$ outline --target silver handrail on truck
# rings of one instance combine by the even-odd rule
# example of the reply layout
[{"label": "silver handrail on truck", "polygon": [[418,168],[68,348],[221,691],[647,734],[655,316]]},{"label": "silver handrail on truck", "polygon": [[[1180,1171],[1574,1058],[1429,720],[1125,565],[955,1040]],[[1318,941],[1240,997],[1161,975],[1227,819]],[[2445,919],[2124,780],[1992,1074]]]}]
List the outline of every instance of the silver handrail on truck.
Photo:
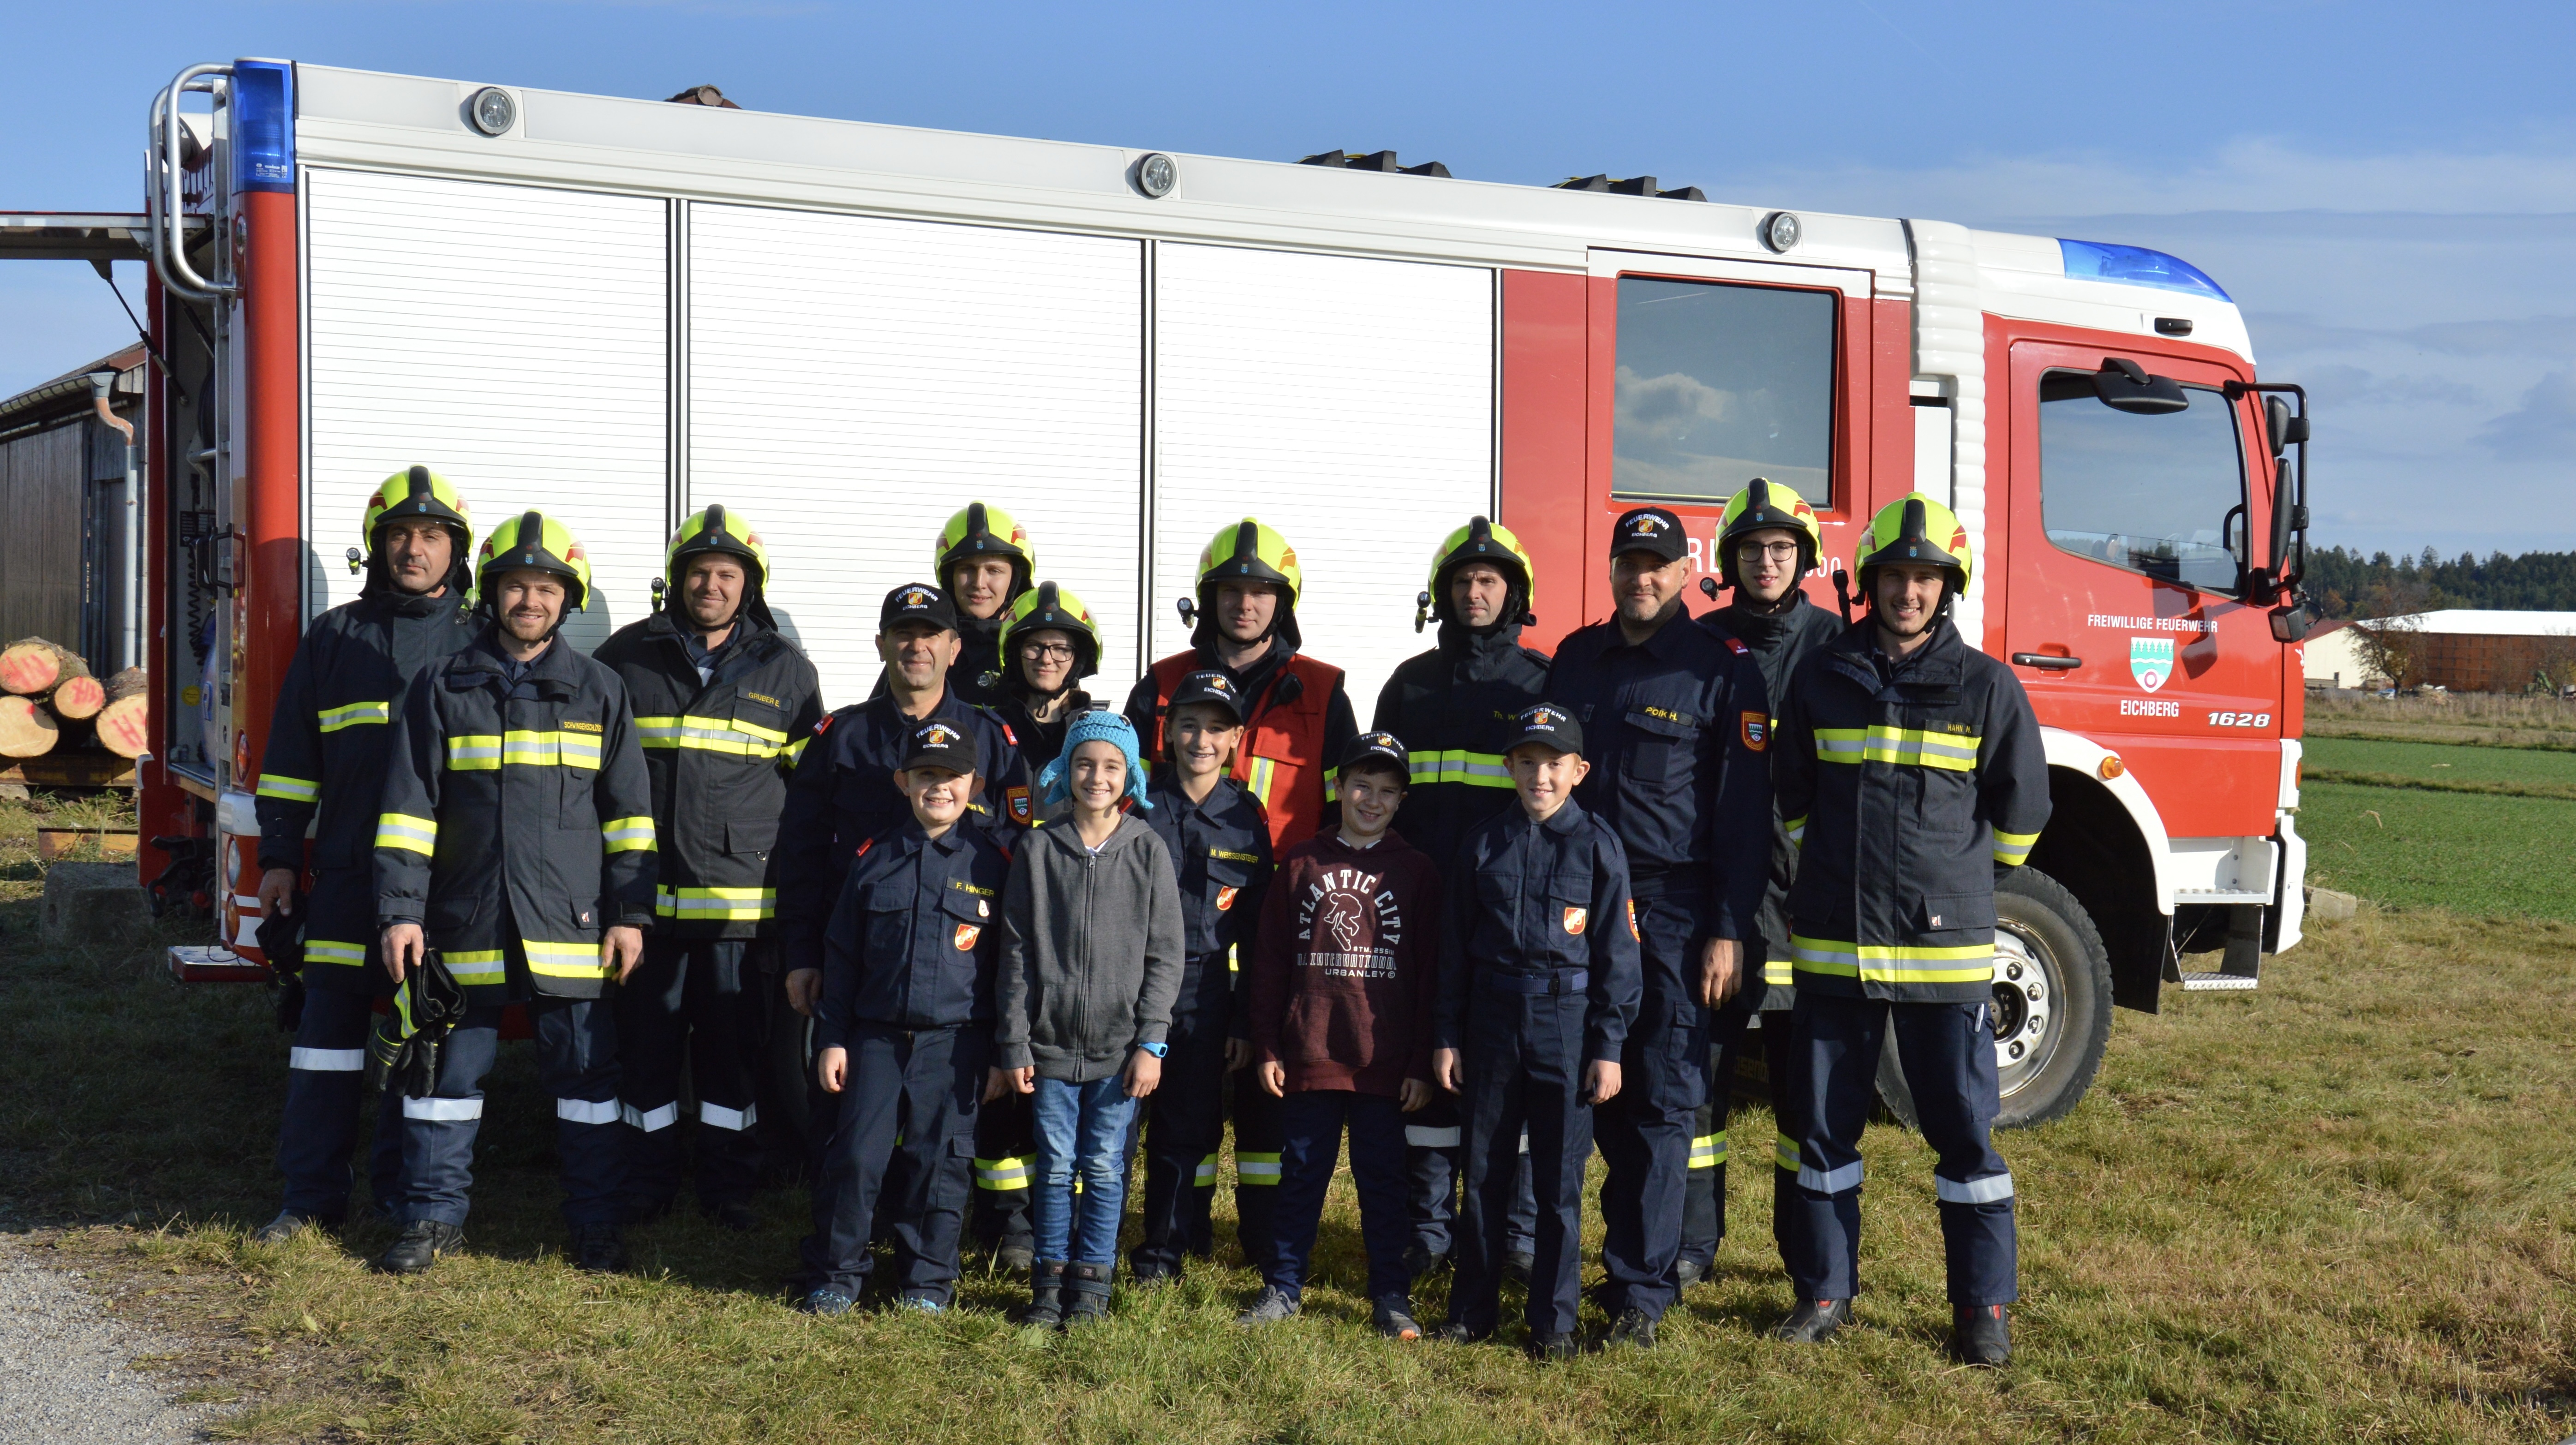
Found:
[{"label": "silver handrail on truck", "polygon": [[184,172],[179,141],[182,131],[178,108],[181,95],[189,91],[218,92],[215,76],[230,80],[234,67],[222,64],[198,64],[185,68],[151,103],[148,131],[147,209],[150,223],[149,255],[155,272],[166,289],[191,302],[215,304],[240,294],[239,283],[209,281],[199,275],[186,258],[181,209],[181,186]]}]

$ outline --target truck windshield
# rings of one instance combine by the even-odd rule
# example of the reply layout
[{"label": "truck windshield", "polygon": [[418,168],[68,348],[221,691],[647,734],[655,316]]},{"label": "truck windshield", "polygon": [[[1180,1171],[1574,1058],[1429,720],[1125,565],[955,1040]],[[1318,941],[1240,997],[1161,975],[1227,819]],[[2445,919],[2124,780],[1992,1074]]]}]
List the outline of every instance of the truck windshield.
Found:
[{"label": "truck windshield", "polygon": [[1757,475],[1791,487],[1819,509],[1829,504],[1836,300],[1832,292],[1623,276],[1618,283],[1613,490],[1620,497],[1722,502]]},{"label": "truck windshield", "polygon": [[2214,388],[2185,387],[2188,409],[2160,416],[2116,411],[2098,399],[2089,373],[2057,371],[2044,376],[2040,390],[2041,494],[2045,532],[2055,546],[2081,556],[2203,591],[2233,595],[2241,583],[2245,483],[2234,407]]}]

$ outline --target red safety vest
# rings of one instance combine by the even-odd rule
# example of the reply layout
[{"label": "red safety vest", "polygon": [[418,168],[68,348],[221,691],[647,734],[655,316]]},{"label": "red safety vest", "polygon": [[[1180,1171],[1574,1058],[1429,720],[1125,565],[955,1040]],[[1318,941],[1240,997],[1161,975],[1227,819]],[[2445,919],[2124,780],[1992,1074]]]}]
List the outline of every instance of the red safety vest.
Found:
[{"label": "red safety vest", "polygon": [[[1228,772],[1247,787],[1266,810],[1274,848],[1282,850],[1317,833],[1323,821],[1331,759],[1324,757],[1327,705],[1342,683],[1343,671],[1300,654],[1290,658],[1266,687]],[[1208,666],[1195,649],[1157,661],[1151,671],[1156,695],[1150,754],[1159,760],[1164,754],[1163,719],[1171,698],[1184,676]],[[1291,676],[1301,685],[1297,696],[1284,703],[1275,701]]]}]

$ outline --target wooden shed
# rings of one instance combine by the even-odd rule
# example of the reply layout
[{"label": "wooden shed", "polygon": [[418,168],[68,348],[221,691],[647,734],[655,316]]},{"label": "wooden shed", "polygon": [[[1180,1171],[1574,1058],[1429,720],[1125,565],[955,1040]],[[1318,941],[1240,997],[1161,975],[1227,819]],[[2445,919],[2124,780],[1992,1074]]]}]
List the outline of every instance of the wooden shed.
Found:
[{"label": "wooden shed", "polygon": [[127,613],[132,604],[130,526],[138,521],[128,504],[129,461],[125,436],[99,415],[94,376],[105,376],[109,409],[140,430],[145,354],[138,344],[0,401],[0,551],[0,640],[40,635],[72,648],[105,670],[125,662]]}]

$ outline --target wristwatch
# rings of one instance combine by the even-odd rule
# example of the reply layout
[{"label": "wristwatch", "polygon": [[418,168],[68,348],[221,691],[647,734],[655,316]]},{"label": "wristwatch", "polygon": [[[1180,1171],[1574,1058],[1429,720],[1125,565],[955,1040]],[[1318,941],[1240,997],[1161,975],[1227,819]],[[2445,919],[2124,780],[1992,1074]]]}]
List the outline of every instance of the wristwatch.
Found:
[{"label": "wristwatch", "polygon": [[1160,1060],[1167,1056],[1169,1049],[1169,1044],[1162,1042],[1140,1042],[1135,1047]]}]

